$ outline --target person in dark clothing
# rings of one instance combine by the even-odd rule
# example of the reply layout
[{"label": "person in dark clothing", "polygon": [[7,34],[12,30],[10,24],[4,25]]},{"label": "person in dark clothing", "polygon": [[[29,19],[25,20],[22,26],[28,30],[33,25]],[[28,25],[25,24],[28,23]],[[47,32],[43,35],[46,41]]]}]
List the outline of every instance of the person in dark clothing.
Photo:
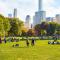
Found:
[{"label": "person in dark clothing", "polygon": [[29,41],[27,39],[26,42],[27,46],[29,46]]},{"label": "person in dark clothing", "polygon": [[53,37],[54,41],[57,41],[57,36],[55,36]]},{"label": "person in dark clothing", "polygon": [[31,44],[33,47],[35,44],[35,43],[34,39],[32,39]]},{"label": "person in dark clothing", "polygon": [[14,42],[14,38],[12,36],[11,41],[12,42]]},{"label": "person in dark clothing", "polygon": [[5,44],[7,42],[5,37],[4,40]]},{"label": "person in dark clothing", "polygon": [[54,42],[53,40],[52,44],[57,44],[57,36],[53,36]]},{"label": "person in dark clothing", "polygon": [[1,36],[0,38],[0,45],[2,43]]}]

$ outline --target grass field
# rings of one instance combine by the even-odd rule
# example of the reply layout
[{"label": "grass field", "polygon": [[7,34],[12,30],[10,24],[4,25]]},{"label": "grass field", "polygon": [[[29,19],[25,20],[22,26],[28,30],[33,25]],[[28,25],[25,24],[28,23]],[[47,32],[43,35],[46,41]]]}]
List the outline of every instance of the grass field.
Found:
[{"label": "grass field", "polygon": [[38,40],[40,41],[35,41],[35,46],[31,46],[31,45],[28,47],[26,46],[25,41],[23,41],[17,42],[21,45],[18,47],[12,47],[13,44],[16,44],[16,42],[13,42],[12,44],[12,42],[4,44],[5,43],[0,44],[0,60],[60,60],[60,45],[48,45],[47,41],[48,42],[47,40],[40,40],[42,41]]}]

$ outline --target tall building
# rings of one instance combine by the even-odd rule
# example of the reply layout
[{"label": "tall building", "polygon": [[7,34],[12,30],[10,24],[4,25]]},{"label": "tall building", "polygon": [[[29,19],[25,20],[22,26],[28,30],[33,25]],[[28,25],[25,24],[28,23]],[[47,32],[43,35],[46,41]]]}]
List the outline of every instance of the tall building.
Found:
[{"label": "tall building", "polygon": [[17,18],[17,8],[14,8],[14,10],[13,17],[16,18]]},{"label": "tall building", "polygon": [[38,3],[38,10],[39,11],[35,12],[35,16],[33,18],[33,27],[38,24],[42,24],[40,23],[46,20],[46,13],[47,12],[43,11],[42,7],[43,9],[42,4],[42,0],[39,0]]},{"label": "tall building", "polygon": [[56,20],[59,25],[60,23],[60,14],[56,14]]},{"label": "tall building", "polygon": [[55,18],[54,20],[54,17],[47,17],[46,20],[46,22],[54,22]]},{"label": "tall building", "polygon": [[39,0],[38,3],[38,10],[41,11],[42,11],[42,0]]},{"label": "tall building", "polygon": [[11,13],[7,15],[9,16],[7,17],[12,18],[12,14]]},{"label": "tall building", "polygon": [[26,18],[25,25],[29,30],[31,28],[30,19],[31,21],[30,15],[27,15]]}]

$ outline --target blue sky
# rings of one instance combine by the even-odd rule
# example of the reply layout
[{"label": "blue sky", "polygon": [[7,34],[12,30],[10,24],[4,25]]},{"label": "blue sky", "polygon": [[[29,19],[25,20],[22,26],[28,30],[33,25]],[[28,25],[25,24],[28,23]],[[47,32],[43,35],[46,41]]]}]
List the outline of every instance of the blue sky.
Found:
[{"label": "blue sky", "polygon": [[[0,0],[0,13],[4,15],[4,16],[8,16],[9,13],[13,13],[13,9],[16,8],[17,8],[18,14],[17,12],[18,17],[22,19],[23,21],[25,19],[26,15],[31,15],[32,18],[34,14],[37,10],[38,12],[38,0]],[[56,13],[57,14],[60,14],[60,0],[43,0],[43,10],[47,11],[46,12],[46,16],[48,17],[50,16],[54,17]]]}]

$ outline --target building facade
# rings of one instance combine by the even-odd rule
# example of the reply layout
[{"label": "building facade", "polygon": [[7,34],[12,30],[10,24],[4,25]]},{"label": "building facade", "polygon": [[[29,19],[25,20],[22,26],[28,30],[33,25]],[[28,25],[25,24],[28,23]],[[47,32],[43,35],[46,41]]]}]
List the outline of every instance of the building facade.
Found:
[{"label": "building facade", "polygon": [[14,10],[13,17],[16,18],[17,18],[17,8],[14,8]]},{"label": "building facade", "polygon": [[41,24],[41,22],[46,21],[46,13],[47,12],[43,11],[42,6],[42,0],[37,1],[39,2],[38,5],[38,10],[39,11],[35,12],[35,16],[33,18],[33,27],[38,24]]},{"label": "building facade", "polygon": [[56,17],[55,17],[58,24],[60,24],[60,14],[56,14]]},{"label": "building facade", "polygon": [[30,15],[27,15],[25,21],[25,25],[29,30],[31,27],[30,21],[31,19]]},{"label": "building facade", "polygon": [[46,20],[46,22],[54,22],[55,18],[54,20],[54,17],[47,17]]}]

